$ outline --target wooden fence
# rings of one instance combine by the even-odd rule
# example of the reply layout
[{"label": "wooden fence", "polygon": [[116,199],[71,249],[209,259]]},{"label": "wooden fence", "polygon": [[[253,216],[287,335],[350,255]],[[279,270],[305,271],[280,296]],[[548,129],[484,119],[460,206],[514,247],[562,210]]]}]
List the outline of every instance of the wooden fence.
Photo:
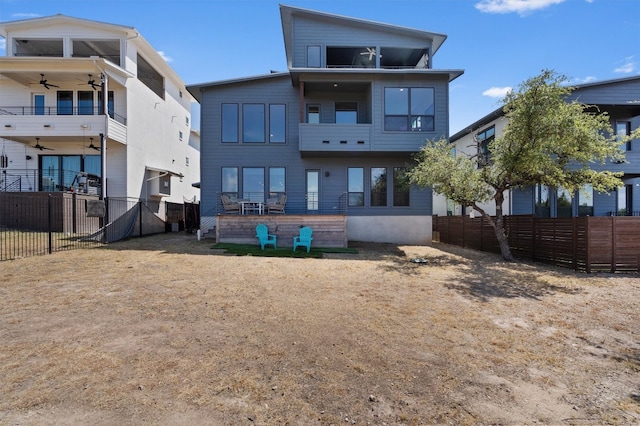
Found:
[{"label": "wooden fence", "polygon": [[[615,216],[607,217],[539,218],[529,216],[508,216],[504,219],[513,256],[589,272],[640,272],[640,218]],[[470,218],[466,216],[433,216],[434,239],[441,242],[484,251],[501,253],[493,228],[486,218]]]}]

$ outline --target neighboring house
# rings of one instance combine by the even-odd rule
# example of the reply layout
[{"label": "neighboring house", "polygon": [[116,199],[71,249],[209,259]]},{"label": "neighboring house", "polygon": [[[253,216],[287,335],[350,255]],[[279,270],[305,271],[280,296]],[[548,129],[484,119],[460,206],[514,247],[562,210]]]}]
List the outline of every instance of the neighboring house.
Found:
[{"label": "neighboring house", "polygon": [[191,106],[195,101],[180,78],[157,51],[132,27],[123,26],[57,15],[48,17],[0,23],[0,35],[6,39],[6,57],[0,58],[0,148],[4,159],[0,191],[27,192],[75,191],[106,197],[182,203],[186,199],[193,201],[199,197],[199,190],[191,185],[199,180],[199,134],[191,129]]},{"label": "neighboring house", "polygon": [[445,35],[280,5],[280,9],[288,71],[250,77],[192,85],[187,88],[201,104],[201,157],[202,223],[224,212],[220,199],[223,192],[231,197],[265,202],[281,194],[287,195],[285,214],[346,214],[348,240],[430,244],[431,240],[432,195],[430,190],[419,189],[408,184],[404,173],[414,154],[430,139],[447,138],[449,130],[449,83],[462,74],[463,70],[433,69],[433,57],[445,40]]},{"label": "neighboring house", "polygon": [[[542,185],[509,191],[505,196],[503,210],[505,214],[534,214],[539,217],[605,216],[606,215],[640,215],[640,140],[635,139],[621,148],[625,150],[626,161],[618,163],[608,162],[604,165],[594,164],[594,170],[607,170],[624,173],[622,178],[624,186],[608,193],[599,193],[588,186],[572,194],[561,188],[550,188]],[[640,126],[640,76],[577,85],[568,99],[595,106],[601,111],[609,114],[612,127],[619,135],[628,135]],[[482,151],[490,141],[502,133],[507,120],[501,107],[450,137],[450,141],[455,147],[456,155],[475,155]],[[471,208],[454,204],[441,195],[434,194],[434,214],[443,215],[457,215],[472,214]],[[495,205],[488,204],[484,207],[491,214],[495,214]]]}]

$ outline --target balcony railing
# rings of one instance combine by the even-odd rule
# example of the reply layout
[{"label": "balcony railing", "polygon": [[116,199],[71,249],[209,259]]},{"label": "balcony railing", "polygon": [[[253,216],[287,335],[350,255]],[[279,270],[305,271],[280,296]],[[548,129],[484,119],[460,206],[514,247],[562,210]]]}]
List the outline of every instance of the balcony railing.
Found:
[{"label": "balcony railing", "polygon": [[99,176],[89,173],[79,171],[65,170],[49,170],[25,169],[5,169],[0,172],[0,192],[74,192],[92,195],[100,195],[101,191],[101,182]]},{"label": "balcony railing", "polygon": [[[102,115],[102,109],[98,107],[84,107],[80,106],[76,107],[52,107],[40,106],[36,107],[32,106],[0,106],[0,115],[38,116],[49,116],[54,115],[59,116],[80,115],[84,116],[91,115]],[[109,117],[126,126],[126,118],[111,111],[109,113]]]},{"label": "balcony railing", "polygon": [[[270,192],[266,193],[262,192],[222,192],[217,194],[216,211],[219,214],[282,214],[317,215],[346,214],[347,208],[347,194],[344,193],[336,197],[324,197],[317,192]],[[283,212],[278,211],[275,213],[268,208],[270,203],[275,203],[282,195],[286,195],[286,201]],[[226,195],[232,206],[225,209],[222,199],[222,195]]]}]

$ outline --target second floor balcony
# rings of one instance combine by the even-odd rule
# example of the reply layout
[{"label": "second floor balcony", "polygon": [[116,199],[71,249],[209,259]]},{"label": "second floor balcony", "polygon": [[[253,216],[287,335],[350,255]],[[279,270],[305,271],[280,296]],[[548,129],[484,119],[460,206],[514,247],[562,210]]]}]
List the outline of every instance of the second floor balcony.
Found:
[{"label": "second floor balcony", "polygon": [[299,150],[304,153],[339,152],[365,152],[372,150],[371,138],[372,124],[321,124],[301,123],[299,126]]}]

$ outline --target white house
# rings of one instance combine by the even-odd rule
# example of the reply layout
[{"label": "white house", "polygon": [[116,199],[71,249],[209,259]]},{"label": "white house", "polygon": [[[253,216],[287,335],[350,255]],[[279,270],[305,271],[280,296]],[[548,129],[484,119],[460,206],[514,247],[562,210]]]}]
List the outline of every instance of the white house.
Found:
[{"label": "white house", "polygon": [[195,101],[179,76],[135,28],[59,15],[0,23],[0,35],[6,39],[6,56],[0,58],[0,149],[2,156],[2,179],[0,191],[29,192],[77,191],[104,197],[176,202],[199,199],[199,189],[191,185],[199,180],[199,132],[192,131],[191,106]]}]

